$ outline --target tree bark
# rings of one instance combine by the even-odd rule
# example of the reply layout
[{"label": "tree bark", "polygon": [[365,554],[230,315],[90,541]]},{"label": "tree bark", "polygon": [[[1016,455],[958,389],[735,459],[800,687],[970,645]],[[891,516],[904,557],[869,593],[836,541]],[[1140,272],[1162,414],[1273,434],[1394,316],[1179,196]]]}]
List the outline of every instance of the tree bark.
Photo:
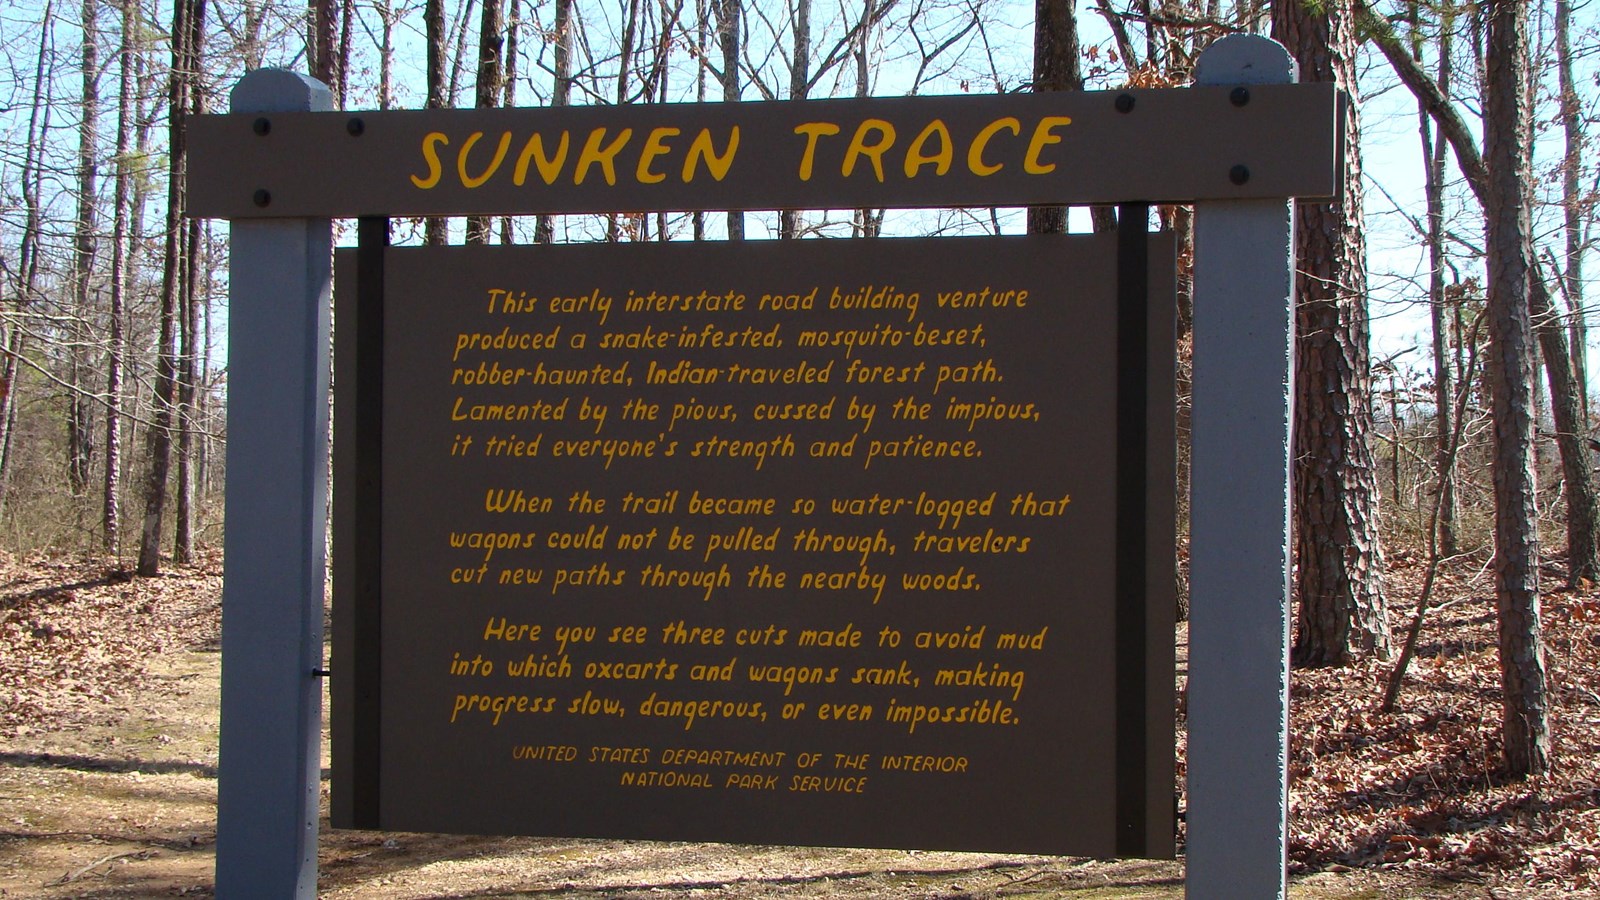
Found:
[{"label": "tree bark", "polygon": [[[424,11],[426,54],[426,109],[441,109],[445,107],[445,68],[447,56],[446,42],[447,38],[444,20],[443,0],[426,0]],[[427,245],[442,246],[448,242],[448,218],[435,216],[426,218],[424,229],[424,240]]]},{"label": "tree bark", "polygon": [[[552,92],[550,106],[556,108],[568,106],[570,102],[572,56],[573,42],[572,0],[555,0],[553,28],[556,42]],[[535,243],[552,244],[554,237],[553,230],[554,220],[550,214],[540,214],[535,221]]]},{"label": "tree bark", "polygon": [[[1069,0],[1035,0],[1033,87],[1035,92],[1070,90],[1083,91],[1083,80],[1080,61],[1080,44],[1073,2]],[[1030,207],[1027,216],[1027,229],[1029,234],[1058,234],[1067,232],[1067,208],[1063,206]]]},{"label": "tree bark", "polygon": [[[1458,554],[1457,521],[1457,504],[1455,492],[1455,455],[1451,450],[1453,394],[1451,372],[1446,356],[1451,324],[1446,317],[1444,223],[1444,190],[1446,142],[1442,135],[1435,135],[1436,127],[1425,105],[1419,101],[1420,131],[1425,167],[1425,191],[1428,221],[1427,237],[1430,266],[1429,293],[1434,379],[1433,388],[1435,408],[1435,459],[1437,499],[1437,537],[1439,553],[1446,558]],[[1439,85],[1447,94],[1452,72],[1450,31],[1442,28],[1439,38]]]},{"label": "tree bark", "polygon": [[104,446],[105,471],[102,486],[102,549],[108,553],[117,553],[120,539],[121,518],[119,509],[125,339],[124,323],[129,259],[130,145],[134,122],[134,37],[138,17],[136,0],[122,0],[121,44],[119,51],[118,110],[113,197],[112,255],[109,287],[108,336]]},{"label": "tree bark", "polygon": [[82,496],[88,489],[92,472],[94,432],[90,398],[94,388],[87,383],[91,370],[86,357],[90,338],[88,323],[95,320],[92,285],[98,247],[98,187],[97,182],[100,100],[99,95],[98,0],[81,0],[81,86],[76,210],[72,273],[74,311],[70,328],[69,365],[66,427],[69,482],[74,497]]},{"label": "tree bark", "polygon": [[[853,54],[856,62],[856,96],[862,99],[871,95],[871,69],[869,49],[872,30],[878,18],[877,0],[863,0],[863,10],[857,33]],[[880,237],[883,219],[883,211],[869,208],[857,208],[853,214],[853,236],[871,238]]]},{"label": "tree bark", "polygon": [[1522,0],[1492,0],[1487,4],[1485,154],[1489,348],[1487,367],[1492,395],[1496,598],[1503,697],[1503,740],[1507,771],[1515,777],[1546,772],[1550,764],[1546,672],[1540,616],[1536,487],[1532,456],[1534,433],[1533,383],[1535,350],[1529,313],[1530,249],[1531,114],[1527,78],[1528,53],[1527,12]]},{"label": "tree bark", "polygon": [[1600,581],[1600,554],[1597,550],[1600,528],[1596,521],[1596,511],[1600,505],[1587,443],[1580,388],[1573,375],[1566,330],[1544,282],[1537,277],[1529,277],[1529,289],[1531,321],[1544,356],[1555,435],[1561,459],[1567,511],[1567,584],[1576,589],[1582,580]]},{"label": "tree bark", "polygon": [[[503,79],[502,105],[513,109],[516,105],[516,88],[519,32],[521,28],[521,0],[511,0],[507,10],[502,71]],[[516,242],[513,224],[514,218],[510,215],[501,217],[500,240],[503,245],[510,245]]]},{"label": "tree bark", "polygon": [[1571,352],[1574,379],[1579,393],[1579,402],[1585,434],[1588,428],[1589,412],[1586,317],[1583,311],[1583,259],[1585,244],[1582,188],[1580,184],[1585,137],[1581,103],[1575,78],[1570,37],[1571,25],[1571,0],[1555,0],[1556,47],[1562,123],[1565,142],[1565,153],[1562,168],[1562,195],[1566,251],[1564,269],[1564,282],[1567,305],[1570,310]]},{"label": "tree bark", "polygon": [[169,74],[169,185],[158,344],[152,422],[147,431],[147,471],[144,487],[145,510],[141,527],[140,551],[137,572],[142,576],[158,575],[161,567],[161,539],[171,461],[172,430],[178,363],[174,340],[181,296],[183,211],[185,207],[184,176],[186,157],[186,121],[190,93],[196,89],[198,43],[203,30],[205,0],[179,0],[174,9],[172,68]]},{"label": "tree bark", "polygon": [[[43,166],[40,159],[44,142],[43,136],[49,132],[52,94],[53,67],[48,64],[52,39],[53,3],[47,1],[42,14],[38,50],[21,176],[24,215],[14,279],[14,303],[18,314],[22,313],[33,303],[39,269],[42,204]],[[19,362],[25,352],[27,331],[21,324],[20,317],[5,336],[6,352],[0,379],[0,510],[3,510],[14,462],[15,430],[17,406],[16,384]]]},{"label": "tree bark", "polygon": [[[716,9],[718,34],[722,56],[722,82],[724,102],[739,102],[741,98],[739,68],[741,52],[742,25],[741,20],[741,0],[713,0]],[[731,241],[743,240],[745,235],[744,213],[740,211],[729,211],[727,215],[727,238]]]},{"label": "tree bark", "polygon": [[[501,0],[483,0],[475,97],[475,109],[491,109],[499,106],[503,89],[504,26]],[[489,215],[467,216],[465,240],[469,244],[486,245],[489,241],[492,220]]]},{"label": "tree bark", "polygon": [[[811,30],[810,25],[812,0],[793,0],[792,6],[793,26],[793,40],[790,73],[789,100],[805,100],[809,95]],[[798,236],[801,223],[801,211],[789,209],[780,212],[779,239],[792,239]]]},{"label": "tree bark", "polygon": [[[1361,656],[1388,657],[1392,644],[1382,586],[1382,559],[1377,524],[1377,486],[1370,440],[1373,433],[1363,224],[1359,119],[1353,102],[1346,116],[1344,178],[1338,199],[1325,203],[1296,202],[1297,344],[1295,427],[1296,586],[1300,605],[1293,656],[1298,665],[1341,665]],[[1354,95],[1356,68],[1355,28],[1349,0],[1312,4],[1304,0],[1289,0],[1272,6],[1273,34],[1299,61],[1302,81],[1333,81]]]}]

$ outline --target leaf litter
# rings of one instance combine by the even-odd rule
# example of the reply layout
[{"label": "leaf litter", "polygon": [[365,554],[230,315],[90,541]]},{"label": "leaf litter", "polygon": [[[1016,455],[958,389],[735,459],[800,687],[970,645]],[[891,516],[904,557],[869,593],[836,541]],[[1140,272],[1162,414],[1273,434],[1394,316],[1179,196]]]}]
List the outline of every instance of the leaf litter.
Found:
[{"label": "leaf litter", "polygon": [[[1394,714],[1377,711],[1390,662],[1370,660],[1341,668],[1296,670],[1292,683],[1290,868],[1297,897],[1388,896],[1532,897],[1600,894],[1600,592],[1587,583],[1578,591],[1548,590],[1543,596],[1554,764],[1550,774],[1522,781],[1507,778],[1499,759],[1500,695],[1492,588],[1479,561],[1466,560],[1442,572],[1436,600]],[[1119,879],[1139,896],[1180,896],[1182,867],[1129,867],[1118,877],[1102,863],[1045,858],[672,845],[336,832],[322,837],[323,884],[330,896],[410,896],[400,886],[416,882],[416,896],[449,896],[475,879],[485,881],[473,896],[515,896],[491,886],[505,881],[557,897],[623,896],[671,890],[687,896],[1065,896]],[[89,557],[0,558],[0,771],[44,760],[35,777],[0,781],[0,811],[50,800],[10,795],[26,789],[61,790],[74,765],[138,779],[110,754],[99,764],[50,760],[62,736],[116,726],[176,689],[160,660],[169,655],[218,648],[222,559],[215,553],[162,577],[141,580]],[[76,821],[45,829],[26,814],[0,821],[0,885],[32,884],[41,896],[145,896],[209,892],[209,880],[192,872],[157,891],[115,889],[120,870],[175,851],[209,852],[215,831],[138,839],[160,813],[119,814],[102,805],[100,821]],[[1421,564],[1401,552],[1390,559],[1387,588],[1398,633],[1421,578]],[[90,845],[69,865],[30,873],[28,848],[74,836]],[[607,872],[627,885],[628,860],[642,858],[628,892],[579,883]],[[91,895],[83,886],[97,879],[108,885]],[[1181,716],[1178,772],[1183,772]],[[544,865],[552,880],[535,877]]]}]

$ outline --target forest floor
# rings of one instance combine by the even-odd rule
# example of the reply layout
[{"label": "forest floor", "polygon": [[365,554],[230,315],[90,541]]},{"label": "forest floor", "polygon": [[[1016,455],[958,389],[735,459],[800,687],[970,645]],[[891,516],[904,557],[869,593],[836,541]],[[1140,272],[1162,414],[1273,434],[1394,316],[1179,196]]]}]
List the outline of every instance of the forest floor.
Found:
[{"label": "forest floor", "polygon": [[[1293,686],[1291,894],[1295,899],[1600,896],[1600,590],[1549,591],[1544,602],[1557,771],[1534,781],[1508,781],[1498,766],[1499,696],[1492,587],[1482,561],[1463,560],[1444,571],[1397,713],[1378,713],[1387,664],[1297,672]],[[214,858],[221,567],[219,556],[154,579],[136,579],[100,560],[0,558],[0,897],[105,898],[211,895]],[[320,851],[322,896],[344,898],[860,898],[1181,898],[1183,864],[942,853],[393,834],[323,830]],[[1391,557],[1389,589],[1397,635],[1407,625],[1421,575],[1421,563],[1402,552]],[[1559,585],[1560,571],[1546,569],[1545,585]]]}]

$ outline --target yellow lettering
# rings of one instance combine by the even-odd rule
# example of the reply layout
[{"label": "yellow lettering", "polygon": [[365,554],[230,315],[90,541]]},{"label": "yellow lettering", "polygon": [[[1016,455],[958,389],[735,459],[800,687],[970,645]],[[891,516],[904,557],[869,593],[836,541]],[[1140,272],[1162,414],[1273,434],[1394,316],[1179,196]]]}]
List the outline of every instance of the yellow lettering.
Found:
[{"label": "yellow lettering", "polygon": [[690,146],[684,165],[682,174],[684,183],[691,183],[694,175],[696,160],[704,160],[706,168],[718,182],[722,181],[730,169],[739,145],[740,135],[739,126],[735,125],[731,129],[726,149],[721,156],[715,154],[709,129],[702,129]]},{"label": "yellow lettering", "polygon": [[[942,120],[935,119],[916,137],[908,150],[904,165],[905,174],[908,179],[916,177],[919,169],[927,164],[934,164],[938,175],[945,175],[951,167],[953,159],[953,144],[950,133]],[[937,135],[940,147],[932,154],[923,153],[924,145]]]},{"label": "yellow lettering", "polygon": [[541,135],[536,132],[532,135],[521,152],[513,174],[513,182],[517,187],[524,184],[530,161],[536,163],[541,177],[546,185],[552,185],[558,177],[563,166],[569,150],[569,133],[563,130],[553,158],[546,156]]},{"label": "yellow lettering", "polygon": [[1001,130],[1009,130],[1014,135],[1020,135],[1021,123],[1014,117],[1004,117],[993,122],[980,131],[968,149],[967,162],[969,170],[980,176],[988,176],[1003,169],[1003,164],[987,164],[982,157],[991,138]]},{"label": "yellow lettering", "polygon": [[429,174],[424,178],[419,178],[415,175],[410,176],[411,180],[416,187],[425,190],[431,189],[437,185],[442,174],[442,167],[435,146],[439,144],[448,144],[449,140],[445,134],[438,132],[431,132],[424,137],[421,148],[424,159],[427,165]]},{"label": "yellow lettering", "polygon": [[669,148],[662,142],[665,138],[681,134],[681,129],[669,127],[659,127],[652,130],[642,150],[636,171],[637,180],[641,183],[651,184],[663,182],[666,176],[650,171],[650,164],[657,157],[669,152]]},{"label": "yellow lettering", "polygon": [[458,155],[457,164],[458,174],[464,186],[469,189],[475,189],[489,180],[499,168],[509,148],[512,135],[509,131],[503,134],[492,162],[480,177],[468,176],[466,169],[467,158],[476,142],[483,136],[483,132],[474,132],[463,145]]},{"label": "yellow lettering", "polygon": [[1023,168],[1027,173],[1036,175],[1049,173],[1057,167],[1054,163],[1046,164],[1039,164],[1039,155],[1045,146],[1060,143],[1061,138],[1051,133],[1051,128],[1071,124],[1072,118],[1063,116],[1046,116],[1039,121],[1029,145]]},{"label": "yellow lettering", "polygon": [[[877,179],[881,184],[885,179],[882,158],[883,154],[891,147],[895,139],[895,130],[891,124],[886,121],[878,119],[866,119],[859,125],[846,152],[842,168],[842,176],[847,177],[852,175],[857,159],[862,156],[869,157]],[[870,130],[880,134],[880,140],[874,144],[868,144],[865,139]]]},{"label": "yellow lettering", "polygon": [[624,128],[608,146],[602,147],[606,130],[603,126],[592,131],[577,161],[575,173],[575,184],[582,185],[590,167],[597,163],[601,166],[608,185],[616,185],[616,178],[614,162],[617,155],[630,139],[633,132],[631,128]]},{"label": "yellow lettering", "polygon": [[795,127],[794,133],[806,135],[807,139],[806,147],[802,157],[799,169],[799,176],[802,181],[810,181],[813,172],[815,151],[819,138],[824,135],[836,135],[840,133],[840,128],[836,125],[830,123],[817,122],[803,124]]}]

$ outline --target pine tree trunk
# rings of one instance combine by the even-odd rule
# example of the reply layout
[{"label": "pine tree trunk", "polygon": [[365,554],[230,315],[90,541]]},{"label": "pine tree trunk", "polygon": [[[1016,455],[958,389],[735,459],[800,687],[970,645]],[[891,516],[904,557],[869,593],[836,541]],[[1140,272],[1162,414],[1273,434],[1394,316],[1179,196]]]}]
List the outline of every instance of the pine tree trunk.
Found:
[{"label": "pine tree trunk", "polygon": [[[1360,126],[1355,103],[1351,103],[1346,118],[1344,177],[1339,198],[1331,203],[1296,202],[1297,316],[1297,357],[1295,399],[1295,499],[1296,585],[1300,602],[1293,657],[1298,665],[1341,665],[1366,654],[1388,657],[1392,645],[1382,588],[1375,465],[1370,443],[1373,432],[1361,181]],[[1299,62],[1302,81],[1332,81],[1355,95],[1356,35],[1349,0],[1316,4],[1295,0],[1272,6],[1273,34]]]},{"label": "pine tree trunk", "polygon": [[1529,312],[1531,215],[1529,206],[1531,166],[1528,149],[1531,130],[1527,74],[1528,41],[1526,9],[1521,0],[1494,0],[1486,5],[1487,33],[1485,41],[1486,97],[1485,138],[1489,356],[1487,366],[1492,396],[1496,598],[1503,697],[1503,740],[1507,771],[1515,777],[1543,773],[1550,765],[1546,672],[1540,616],[1536,488],[1533,464],[1535,350]]}]

